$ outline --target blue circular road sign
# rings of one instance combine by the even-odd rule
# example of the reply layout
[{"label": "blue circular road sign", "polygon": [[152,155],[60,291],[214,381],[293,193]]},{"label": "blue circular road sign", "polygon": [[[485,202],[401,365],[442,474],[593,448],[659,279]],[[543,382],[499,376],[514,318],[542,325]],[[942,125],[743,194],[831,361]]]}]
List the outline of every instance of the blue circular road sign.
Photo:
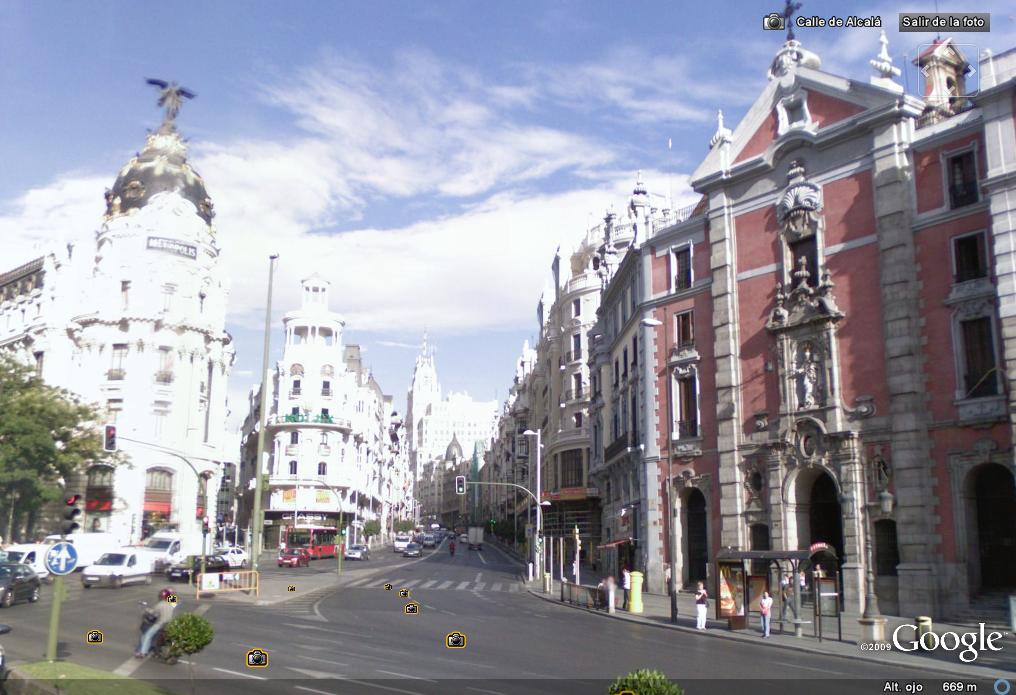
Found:
[{"label": "blue circular road sign", "polygon": [[77,566],[78,562],[78,554],[73,544],[65,542],[58,542],[52,546],[46,554],[45,563],[49,572],[55,575],[66,575],[73,572]]}]

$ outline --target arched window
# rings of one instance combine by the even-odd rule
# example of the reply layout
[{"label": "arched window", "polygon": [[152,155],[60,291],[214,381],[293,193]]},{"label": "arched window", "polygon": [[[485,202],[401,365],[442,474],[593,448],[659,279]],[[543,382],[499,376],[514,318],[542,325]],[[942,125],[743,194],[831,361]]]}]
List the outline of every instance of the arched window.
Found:
[{"label": "arched window", "polygon": [[327,432],[323,432],[322,431],[321,436],[320,444],[326,446],[329,444],[329,436]]},{"label": "arched window", "polygon": [[289,463],[289,475],[293,476],[297,475],[298,465],[297,461],[291,460]]},{"label": "arched window", "polygon": [[292,431],[290,434],[290,445],[299,445],[299,431]]},{"label": "arched window", "polygon": [[327,464],[324,462],[320,462],[318,465],[318,469],[317,471],[319,476],[323,476],[327,474]]},{"label": "arched window", "polygon": [[302,365],[298,363],[291,365],[290,372],[291,376],[298,377],[304,375],[304,369]]},{"label": "arched window", "polygon": [[172,491],[172,482],[173,472],[161,469],[149,469],[146,474],[146,488],[151,490]]},{"label": "arched window", "polygon": [[93,488],[113,487],[114,468],[107,466],[98,465],[89,469],[87,475],[87,487]]},{"label": "arched window", "polygon": [[327,364],[321,367],[321,376],[327,378],[334,376],[334,368],[330,365]]}]

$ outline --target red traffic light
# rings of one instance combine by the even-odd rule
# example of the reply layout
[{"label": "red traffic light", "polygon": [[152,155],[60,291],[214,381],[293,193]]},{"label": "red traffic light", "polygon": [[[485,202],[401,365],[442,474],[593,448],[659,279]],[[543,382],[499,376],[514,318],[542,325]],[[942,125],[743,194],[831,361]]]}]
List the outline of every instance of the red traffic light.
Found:
[{"label": "red traffic light", "polygon": [[108,452],[113,452],[117,451],[116,426],[108,423],[104,428],[103,449]]},{"label": "red traffic light", "polygon": [[65,499],[65,504],[68,506],[72,506],[77,504],[83,499],[83,495],[79,494],[72,494]]}]

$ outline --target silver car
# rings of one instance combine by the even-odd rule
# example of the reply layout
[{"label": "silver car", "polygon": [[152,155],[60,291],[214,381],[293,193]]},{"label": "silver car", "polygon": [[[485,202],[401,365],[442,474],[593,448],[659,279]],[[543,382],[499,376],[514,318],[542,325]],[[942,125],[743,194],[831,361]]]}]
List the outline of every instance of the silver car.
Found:
[{"label": "silver car", "polygon": [[369,560],[369,548],[365,545],[358,545],[350,545],[345,551],[344,556],[345,559],[356,560],[362,560],[364,561]]}]

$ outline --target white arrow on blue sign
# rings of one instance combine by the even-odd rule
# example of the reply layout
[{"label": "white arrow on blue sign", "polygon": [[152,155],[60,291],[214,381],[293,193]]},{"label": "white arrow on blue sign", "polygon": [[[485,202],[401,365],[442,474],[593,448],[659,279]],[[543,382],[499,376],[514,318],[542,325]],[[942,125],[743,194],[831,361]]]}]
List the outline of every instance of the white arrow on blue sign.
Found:
[{"label": "white arrow on blue sign", "polygon": [[66,575],[72,573],[75,569],[78,563],[78,554],[76,548],[70,543],[64,542],[60,542],[53,545],[46,554],[45,563],[48,570],[55,575]]}]

